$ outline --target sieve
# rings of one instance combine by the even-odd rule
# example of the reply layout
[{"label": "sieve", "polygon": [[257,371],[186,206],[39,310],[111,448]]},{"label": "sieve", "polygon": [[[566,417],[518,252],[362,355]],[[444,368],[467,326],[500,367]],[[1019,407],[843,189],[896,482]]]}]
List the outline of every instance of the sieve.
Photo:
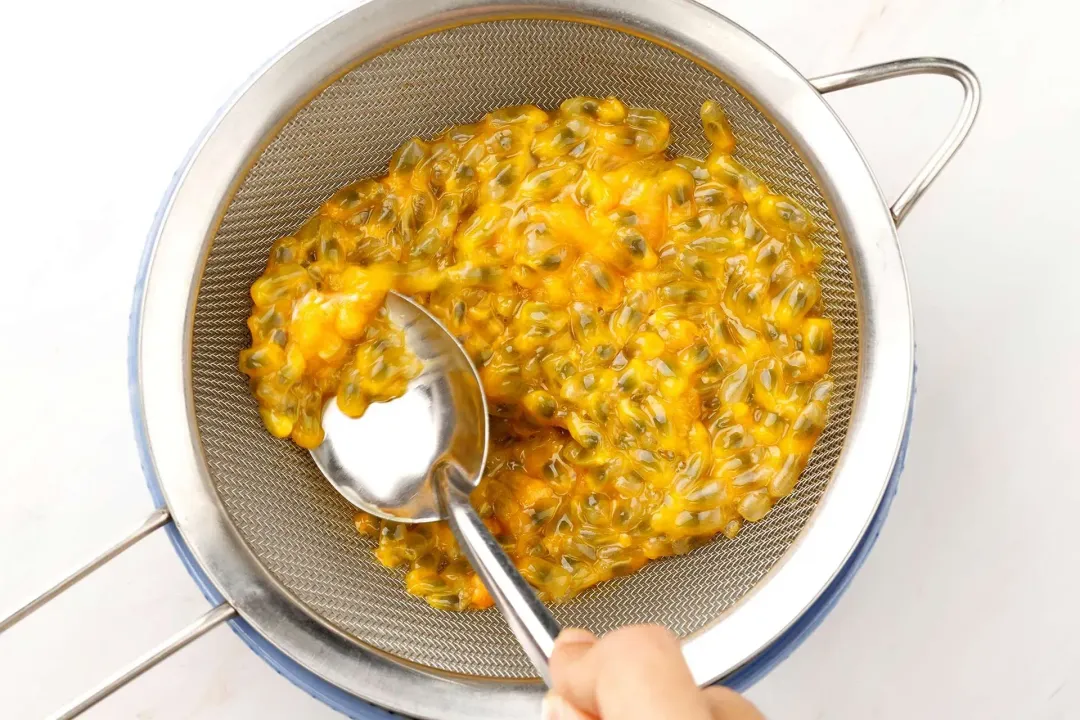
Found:
[{"label": "sieve", "polygon": [[[165,527],[185,565],[214,607],[200,619],[59,713],[71,718],[211,628],[226,621],[252,648],[296,684],[353,718],[509,718],[536,715],[543,687],[497,613],[442,613],[404,592],[401,577],[375,563],[370,542],[353,531],[350,506],[324,481],[306,453],[265,433],[235,360],[247,340],[248,288],[261,271],[271,241],[296,229],[335,189],[362,176],[382,173],[393,148],[414,135],[428,136],[502,106],[529,103],[551,108],[572,95],[617,96],[629,104],[660,109],[673,120],[673,152],[703,157],[707,150],[696,115],[703,99],[720,101],[738,139],[737,158],[777,191],[797,199],[813,215],[825,260],[821,269],[823,313],[834,322],[833,390],[827,426],[794,492],[733,540],[719,540],[684,556],[658,561],[551,609],[558,622],[602,632],[629,623],[661,622],[677,633],[696,681],[745,687],[791,651],[831,607],[873,544],[895,490],[911,416],[914,382],[913,319],[896,228],[965,139],[979,106],[978,80],[962,63],[934,58],[903,60],[808,80],[755,37],[720,15],[689,0],[371,0],[306,34],[253,77],[211,123],[176,176],[152,229],[135,293],[130,352],[132,406],[143,465],[157,510],[136,531],[6,619],[1,631],[159,527]],[[891,207],[856,146],[823,97],[824,93],[911,74],[939,74],[958,80],[964,90],[960,116],[942,144]]]}]

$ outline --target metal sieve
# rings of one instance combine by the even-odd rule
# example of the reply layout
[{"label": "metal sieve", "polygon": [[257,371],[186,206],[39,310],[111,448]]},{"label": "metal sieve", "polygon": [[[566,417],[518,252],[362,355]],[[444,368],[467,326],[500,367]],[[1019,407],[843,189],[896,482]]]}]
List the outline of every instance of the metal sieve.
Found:
[{"label": "metal sieve", "polygon": [[[696,114],[703,99],[720,101],[738,138],[737,158],[775,188],[811,210],[825,259],[821,272],[824,312],[835,324],[834,391],[827,427],[796,489],[763,520],[685,556],[654,562],[635,575],[608,582],[553,610],[558,622],[603,632],[628,623],[661,622],[682,636],[685,654],[697,681],[746,685],[792,649],[831,606],[875,538],[898,475],[912,405],[914,356],[911,310],[895,227],[961,144],[978,111],[978,82],[967,67],[948,60],[913,59],[807,80],[757,39],[725,18],[689,0],[370,0],[306,35],[254,77],[212,123],[174,181],[152,232],[136,294],[131,351],[133,408],[150,488],[160,509],[140,530],[0,624],[1,630],[156,528],[166,525],[184,562],[216,607],[187,630],[65,711],[73,715],[218,623],[227,619],[253,648],[308,691],[354,717],[390,717],[383,708],[421,718],[502,718],[535,715],[542,689],[526,658],[496,612],[446,613],[404,593],[401,577],[377,564],[368,542],[352,529],[352,509],[324,480],[305,452],[266,433],[235,360],[247,341],[248,289],[263,267],[271,241],[294,230],[338,187],[365,175],[381,174],[394,147],[413,136],[428,136],[502,106],[531,102],[549,108],[574,95],[617,96],[630,104],[661,109],[673,120],[673,152],[701,156],[708,152]],[[948,138],[890,209],[869,169],[822,93],[918,72],[949,75],[964,86],[963,110]]]}]

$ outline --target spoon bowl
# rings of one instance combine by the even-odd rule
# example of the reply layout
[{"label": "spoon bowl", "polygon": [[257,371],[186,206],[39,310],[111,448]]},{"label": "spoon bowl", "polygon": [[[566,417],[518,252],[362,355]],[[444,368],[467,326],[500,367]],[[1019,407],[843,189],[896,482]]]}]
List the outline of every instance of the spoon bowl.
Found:
[{"label": "spoon bowl", "polygon": [[310,452],[318,467],[336,489],[355,506],[378,517],[405,523],[431,522],[444,518],[436,490],[436,476],[453,465],[454,476],[466,492],[474,488],[482,476],[488,446],[488,416],[485,398],[477,371],[460,344],[433,316],[409,298],[390,292],[385,303],[392,322],[403,330],[407,347],[423,363],[421,373],[410,382],[404,395],[390,402],[372,403],[360,418],[352,418],[341,412],[334,398],[327,402],[323,412],[324,442]]}]

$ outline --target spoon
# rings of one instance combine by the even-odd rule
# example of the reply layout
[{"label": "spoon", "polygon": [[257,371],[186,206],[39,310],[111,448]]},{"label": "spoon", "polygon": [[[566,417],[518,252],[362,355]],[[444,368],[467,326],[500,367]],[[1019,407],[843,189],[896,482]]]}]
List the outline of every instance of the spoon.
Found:
[{"label": "spoon", "polygon": [[343,414],[332,397],[326,404],[322,420],[326,439],[310,452],[317,466],[341,495],[358,508],[378,517],[405,523],[431,522],[445,519],[472,567],[476,570],[517,639],[546,684],[551,684],[548,666],[559,625],[488,530],[468,500],[481,478],[488,449],[488,418],[486,401],[477,370],[460,344],[427,310],[408,298],[392,292],[385,299],[390,320],[404,331],[406,346],[424,365],[402,396],[386,403],[373,403],[359,419]]}]

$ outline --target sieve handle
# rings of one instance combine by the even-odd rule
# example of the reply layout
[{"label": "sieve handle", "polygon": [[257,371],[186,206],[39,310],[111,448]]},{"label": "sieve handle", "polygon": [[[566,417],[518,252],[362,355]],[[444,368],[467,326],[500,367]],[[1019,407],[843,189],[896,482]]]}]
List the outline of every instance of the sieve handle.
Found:
[{"label": "sieve handle", "polygon": [[809,81],[822,94],[904,76],[929,74],[946,76],[958,81],[964,90],[960,113],[946,138],[892,205],[890,209],[894,224],[899,226],[912,208],[961,146],[969,134],[979,109],[981,98],[980,84],[977,77],[969,67],[951,59],[927,57],[920,57],[883,63],[814,78]]},{"label": "sieve handle", "polygon": [[[221,623],[234,617],[237,613],[229,604],[222,603],[145,655],[54,715],[54,720],[68,720],[81,714],[114,692]],[[90,561],[0,621],[0,634],[9,629],[81,580],[149,535],[169,523],[171,519],[167,509],[158,509],[131,533]]]},{"label": "sieve handle", "polygon": [[474,510],[469,500],[469,491],[475,486],[454,466],[444,466],[446,469],[436,484],[447,520],[463,551],[491,594],[497,606],[544,682],[550,687],[549,663],[555,640],[560,631],[559,625]]}]

